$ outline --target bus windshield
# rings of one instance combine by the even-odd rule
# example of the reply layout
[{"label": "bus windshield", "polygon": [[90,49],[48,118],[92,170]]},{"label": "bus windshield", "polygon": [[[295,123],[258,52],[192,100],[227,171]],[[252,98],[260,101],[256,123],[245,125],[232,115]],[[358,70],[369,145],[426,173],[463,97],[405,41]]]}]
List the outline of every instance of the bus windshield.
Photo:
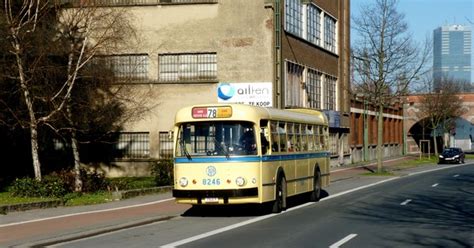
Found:
[{"label": "bus windshield", "polygon": [[176,157],[188,157],[189,159],[194,156],[224,156],[228,157],[231,155],[257,155],[256,136],[253,123],[240,121],[213,121],[211,122],[202,122],[182,123],[179,127],[178,139],[176,153]]}]

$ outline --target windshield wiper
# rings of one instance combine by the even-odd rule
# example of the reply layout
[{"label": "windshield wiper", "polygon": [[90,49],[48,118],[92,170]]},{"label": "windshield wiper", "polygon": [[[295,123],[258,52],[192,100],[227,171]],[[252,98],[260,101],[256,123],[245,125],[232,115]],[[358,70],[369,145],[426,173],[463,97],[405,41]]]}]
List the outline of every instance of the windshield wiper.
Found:
[{"label": "windshield wiper", "polygon": [[180,143],[182,148],[181,147],[182,151],[187,158],[188,160],[192,160],[192,158],[188,151],[187,150],[187,149],[185,145],[184,139],[181,139]]}]

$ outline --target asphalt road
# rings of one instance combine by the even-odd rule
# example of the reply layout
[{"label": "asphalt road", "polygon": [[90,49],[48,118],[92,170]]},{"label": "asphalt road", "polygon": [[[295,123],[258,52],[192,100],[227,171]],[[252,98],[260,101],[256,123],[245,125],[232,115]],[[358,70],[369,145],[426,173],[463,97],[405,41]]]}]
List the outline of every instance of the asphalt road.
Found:
[{"label": "asphalt road", "polygon": [[317,203],[308,203],[303,199],[292,199],[292,208],[280,214],[266,214],[255,208],[213,208],[200,211],[189,209],[177,217],[93,236],[54,245],[54,247],[156,247],[160,246],[201,247],[377,247],[474,247],[474,165],[469,164],[460,166],[453,166],[447,169],[393,179],[381,178],[349,179],[331,184],[326,190],[327,197]]}]

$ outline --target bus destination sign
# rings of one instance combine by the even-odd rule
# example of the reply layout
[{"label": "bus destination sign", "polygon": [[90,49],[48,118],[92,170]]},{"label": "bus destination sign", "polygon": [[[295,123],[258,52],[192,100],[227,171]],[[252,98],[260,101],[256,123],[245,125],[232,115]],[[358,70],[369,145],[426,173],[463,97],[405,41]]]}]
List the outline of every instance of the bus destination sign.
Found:
[{"label": "bus destination sign", "polygon": [[230,118],[232,115],[232,108],[229,106],[223,106],[219,107],[194,107],[192,110],[192,117],[196,119],[209,118],[207,119],[216,118]]}]

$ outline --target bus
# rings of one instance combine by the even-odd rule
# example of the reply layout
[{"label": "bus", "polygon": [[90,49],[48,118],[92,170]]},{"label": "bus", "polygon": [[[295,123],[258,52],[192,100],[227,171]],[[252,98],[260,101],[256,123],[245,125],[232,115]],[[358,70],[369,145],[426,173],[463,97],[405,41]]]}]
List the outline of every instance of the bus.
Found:
[{"label": "bus", "polygon": [[240,104],[209,104],[191,106],[180,109],[176,114],[174,130],[174,187],[172,193],[178,203],[197,205],[217,204],[221,205],[232,204],[268,204],[276,214],[287,208],[287,198],[307,192],[312,201],[319,201],[321,189],[329,184],[328,119],[322,112],[308,109],[289,109],[285,110]]}]

